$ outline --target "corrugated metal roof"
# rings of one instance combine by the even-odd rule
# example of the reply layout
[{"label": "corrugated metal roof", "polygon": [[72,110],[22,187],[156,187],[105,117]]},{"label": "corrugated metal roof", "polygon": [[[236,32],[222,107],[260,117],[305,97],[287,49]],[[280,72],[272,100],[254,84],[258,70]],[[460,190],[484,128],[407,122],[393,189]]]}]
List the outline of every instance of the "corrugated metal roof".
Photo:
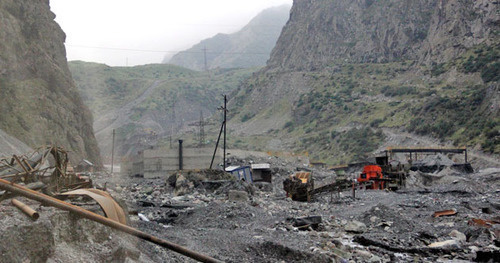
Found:
[{"label": "corrugated metal roof", "polygon": [[227,167],[224,169],[228,172],[234,171],[235,170],[241,167],[239,166],[230,166],[228,167]]}]

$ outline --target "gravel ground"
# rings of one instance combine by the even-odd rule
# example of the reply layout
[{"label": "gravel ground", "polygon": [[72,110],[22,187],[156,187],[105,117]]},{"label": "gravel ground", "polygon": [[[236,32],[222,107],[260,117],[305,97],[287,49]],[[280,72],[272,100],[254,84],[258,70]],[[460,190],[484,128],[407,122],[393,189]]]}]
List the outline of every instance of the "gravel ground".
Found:
[{"label": "gravel ground", "polygon": [[[350,190],[339,193],[326,193],[316,196],[312,202],[296,202],[286,197],[282,188],[284,179],[295,171],[297,162],[273,157],[256,157],[248,156],[243,159],[231,159],[231,165],[266,162],[272,165],[273,183],[259,186],[235,180],[220,172],[205,171],[178,173],[170,179],[127,178],[96,173],[93,179],[97,186],[106,186],[109,192],[125,205],[130,215],[131,225],[156,236],[226,262],[482,262],[500,262],[499,238],[500,234],[500,168],[481,169],[471,174],[465,174],[446,168],[433,174],[411,172],[407,188],[395,191],[357,189],[355,199]],[[6,200],[0,203],[0,262],[194,262],[189,258],[90,221],[53,208],[41,206],[36,202],[19,198],[40,212],[41,218],[35,222],[22,214]],[[336,175],[330,171],[313,169],[316,187],[334,181]],[[453,215],[433,217],[434,212],[452,209],[457,212]],[[99,207],[91,205],[87,207],[99,213]],[[303,217],[311,221],[302,224]]]},{"label": "gravel ground", "polygon": [[[187,186],[181,191],[185,195],[175,196],[176,189],[161,179],[126,178],[98,179],[102,181],[107,180],[110,192],[124,200],[132,213],[140,213],[151,221],[141,221],[138,216],[131,215],[132,224],[147,232],[227,262],[458,262],[462,261],[499,262],[499,226],[500,190],[499,186],[500,168],[484,169],[472,174],[463,174],[446,169],[435,175],[411,174],[408,188],[393,192],[376,190],[358,190],[354,200],[350,191],[317,196],[313,202],[308,203],[296,202],[286,197],[282,187],[283,180],[296,169],[293,164],[271,159],[274,168],[272,190],[264,191],[243,182],[235,181],[223,184],[218,189],[208,188],[202,184]],[[139,249],[155,262],[184,262],[190,259],[175,253],[166,251],[151,244],[140,242]],[[321,216],[322,222],[315,227],[298,228],[293,225],[293,218]],[[325,183],[334,180],[334,175],[327,171],[314,170],[316,181]],[[231,188],[245,192],[249,196],[240,200],[227,196]],[[451,216],[433,217],[433,212],[455,208],[457,213]],[[488,225],[483,226],[473,223],[473,219],[492,220]],[[435,176],[430,181],[426,176]],[[239,160],[232,160],[233,165]]]}]

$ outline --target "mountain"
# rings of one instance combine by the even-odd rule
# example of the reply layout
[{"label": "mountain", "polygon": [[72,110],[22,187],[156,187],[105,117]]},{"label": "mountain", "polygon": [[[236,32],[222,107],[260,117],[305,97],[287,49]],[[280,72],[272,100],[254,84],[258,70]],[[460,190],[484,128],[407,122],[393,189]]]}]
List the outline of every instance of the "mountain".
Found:
[{"label": "mountain", "polygon": [[231,34],[218,34],[211,38],[204,40],[187,50],[174,55],[168,62],[169,63],[200,71],[205,70],[205,65],[204,50],[206,47],[206,60],[208,69],[221,68],[247,68],[259,66],[264,66],[269,57],[270,52],[276,43],[278,37],[289,16],[290,7],[288,4],[264,10],[255,17],[244,27],[238,32]]},{"label": "mountain", "polygon": [[349,0],[321,1],[295,0],[288,20],[266,66],[232,94],[229,104],[235,109],[230,114],[229,126],[234,135],[247,138],[240,147],[306,150],[313,159],[326,161],[333,164],[362,160],[383,147],[392,144],[404,144],[404,140],[394,141],[394,134],[409,134],[413,136],[426,136],[430,145],[436,138],[441,145],[465,146],[490,153],[500,154],[499,84],[500,68],[500,20],[498,12],[499,2],[484,0],[475,1],[441,0],[393,1]]},{"label": "mountain", "polygon": [[71,152],[70,157],[73,162],[78,162],[83,158],[90,160],[97,165],[101,165],[99,152],[92,128],[92,115],[80,98],[68,68],[64,44],[65,34],[54,20],[55,16],[50,10],[48,0],[43,1],[13,0],[1,0],[0,6],[0,129],[30,146],[34,148],[41,145],[52,144],[63,147]]},{"label": "mountain", "polygon": [[103,156],[108,162],[111,154],[112,134],[114,129],[116,134],[116,153],[120,156],[126,156],[148,147],[159,144],[168,144],[170,139],[182,138],[186,141],[186,145],[195,144],[196,126],[188,126],[199,121],[202,113],[204,118],[210,117],[222,103],[222,94],[227,94],[237,87],[257,69],[249,69],[215,70],[208,73],[195,71],[173,65],[161,64],[154,64],[131,67],[112,67],[102,64],[77,61],[71,61],[69,66],[83,100],[90,108],[96,117],[93,126]]}]

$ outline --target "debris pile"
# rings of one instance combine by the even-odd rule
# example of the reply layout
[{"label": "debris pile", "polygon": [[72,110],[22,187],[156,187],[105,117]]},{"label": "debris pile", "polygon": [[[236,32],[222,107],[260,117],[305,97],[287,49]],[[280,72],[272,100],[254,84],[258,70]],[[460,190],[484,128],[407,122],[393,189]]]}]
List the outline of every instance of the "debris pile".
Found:
[{"label": "debris pile", "polygon": [[[412,170],[408,179],[407,187],[396,191],[384,190],[358,189],[354,198],[350,189],[325,193],[305,202],[298,202],[289,197],[283,189],[283,182],[297,171],[296,166],[276,159],[267,160],[271,165],[272,187],[264,189],[246,181],[236,180],[235,176],[219,171],[180,171],[165,179],[148,179],[128,177],[93,176],[95,184],[107,184],[110,193],[126,204],[130,218],[130,224],[140,230],[177,243],[226,262],[428,262],[464,261],[497,262],[499,257],[500,202],[499,187],[500,169],[484,169],[470,174],[447,168],[430,175],[440,178],[427,183],[426,173]],[[184,262],[185,258],[145,242],[137,242],[137,249],[124,246],[125,253],[116,252],[115,258],[133,262],[162,262],[167,258],[173,262]],[[323,185],[359,175],[360,171],[338,177],[335,172],[320,168],[310,168],[315,180]],[[46,216],[42,209],[41,220]],[[253,162],[263,162],[258,158]]]}]

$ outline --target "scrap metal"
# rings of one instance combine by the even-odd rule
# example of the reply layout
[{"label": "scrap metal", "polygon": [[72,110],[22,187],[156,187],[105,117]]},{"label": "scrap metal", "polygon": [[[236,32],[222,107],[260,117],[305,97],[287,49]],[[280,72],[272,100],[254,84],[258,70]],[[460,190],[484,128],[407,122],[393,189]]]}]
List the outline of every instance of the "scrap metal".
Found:
[{"label": "scrap metal", "polygon": [[36,220],[39,218],[39,213],[27,205],[20,201],[16,199],[12,199],[11,202],[11,203],[19,209],[24,213],[33,219]]},{"label": "scrap metal", "polygon": [[179,245],[156,237],[129,226],[94,213],[77,206],[68,203],[47,195],[29,189],[17,184],[12,183],[3,179],[0,179],[0,189],[14,193],[39,202],[51,206],[76,214],[82,217],[102,224],[124,232],[161,246],[179,253],[201,262],[222,262],[216,259],[188,249]]},{"label": "scrap metal", "polygon": [[33,153],[21,156],[14,155],[9,158],[4,158],[0,159],[0,178],[15,183],[22,182],[26,184],[37,182],[41,182],[46,185],[44,190],[51,195],[71,190],[82,188],[87,188],[92,186],[91,180],[85,180],[77,176],[69,163],[68,153],[63,148],[54,146],[47,146],[36,149]]},{"label": "scrap metal", "polygon": [[437,218],[438,217],[445,216],[449,216],[457,214],[457,211],[454,209],[449,209],[451,210],[436,211],[433,215],[433,217]]},{"label": "scrap metal", "polygon": [[126,216],[125,213],[119,204],[112,198],[110,194],[104,191],[96,189],[80,189],[71,191],[59,194],[65,196],[80,196],[84,195],[89,197],[95,200],[100,206],[104,212],[107,217],[123,224],[127,224]]},{"label": "scrap metal", "polygon": [[476,225],[489,228],[493,226],[495,224],[500,224],[500,219],[486,220],[484,219],[474,218],[468,221],[469,226],[470,225]]}]

